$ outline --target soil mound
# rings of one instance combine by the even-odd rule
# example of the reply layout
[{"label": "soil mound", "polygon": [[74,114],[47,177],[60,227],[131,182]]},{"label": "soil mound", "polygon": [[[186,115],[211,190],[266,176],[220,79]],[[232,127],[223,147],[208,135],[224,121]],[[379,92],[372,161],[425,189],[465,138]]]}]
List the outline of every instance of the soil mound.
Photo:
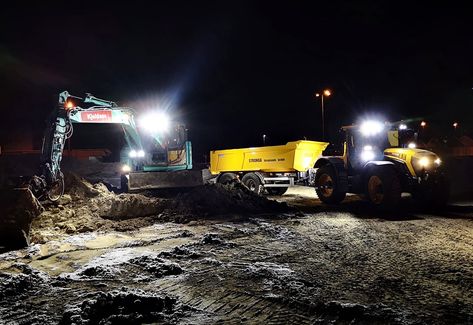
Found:
[{"label": "soil mound", "polygon": [[179,306],[176,300],[166,296],[151,295],[141,291],[132,292],[120,291],[113,291],[106,293],[102,292],[98,292],[76,306],[70,306],[64,313],[60,324],[137,324],[162,322],[169,323],[179,312]]},{"label": "soil mound", "polygon": [[103,183],[92,184],[83,178],[71,173],[65,173],[66,192],[57,204],[47,204],[43,213],[33,220],[31,232],[31,242],[42,243],[52,239],[57,239],[66,234],[73,234],[99,230],[106,230],[129,231],[154,224],[168,204],[166,199],[152,198],[137,194],[117,194],[110,192]]},{"label": "soil mound", "polygon": [[288,204],[277,202],[255,194],[240,182],[236,181],[226,185],[218,184],[206,185],[202,187],[198,187],[186,193],[180,195],[176,198],[174,207],[176,212],[186,215],[208,216],[215,215],[222,215],[234,213],[260,213],[285,212],[289,210]]}]

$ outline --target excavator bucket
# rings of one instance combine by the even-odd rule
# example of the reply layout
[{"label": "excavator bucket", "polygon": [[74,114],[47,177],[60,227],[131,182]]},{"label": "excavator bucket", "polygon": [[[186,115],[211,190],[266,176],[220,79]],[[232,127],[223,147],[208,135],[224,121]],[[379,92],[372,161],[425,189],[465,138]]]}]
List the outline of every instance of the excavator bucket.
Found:
[{"label": "excavator bucket", "polygon": [[34,196],[30,190],[26,188],[17,188],[15,189],[4,189],[0,190],[0,247],[7,249],[16,249],[25,247],[30,244],[30,231],[32,220],[42,212],[42,206]]}]

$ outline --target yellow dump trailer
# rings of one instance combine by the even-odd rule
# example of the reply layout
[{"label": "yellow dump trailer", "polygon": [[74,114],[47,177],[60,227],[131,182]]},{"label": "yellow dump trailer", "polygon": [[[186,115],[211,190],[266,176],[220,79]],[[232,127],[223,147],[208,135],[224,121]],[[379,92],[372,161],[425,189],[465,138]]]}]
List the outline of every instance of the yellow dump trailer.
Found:
[{"label": "yellow dump trailer", "polygon": [[322,154],[322,153],[329,143],[323,142],[301,140],[297,141],[289,142],[285,145],[235,149],[219,150],[210,151],[210,172],[214,175],[218,175],[217,182],[224,183],[228,182],[237,177],[252,190],[259,194],[265,189],[271,194],[283,194],[287,189],[287,187],[294,185],[295,181],[308,177],[309,171],[313,168],[316,161]]}]

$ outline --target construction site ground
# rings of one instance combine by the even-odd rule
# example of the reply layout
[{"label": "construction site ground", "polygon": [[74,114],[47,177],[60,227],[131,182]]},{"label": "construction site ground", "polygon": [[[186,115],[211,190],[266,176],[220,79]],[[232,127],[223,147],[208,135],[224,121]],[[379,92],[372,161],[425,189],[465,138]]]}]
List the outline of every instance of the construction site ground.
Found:
[{"label": "construction site ground", "polygon": [[0,324],[66,324],[217,323],[370,324],[473,324],[473,203],[450,205],[446,211],[426,212],[419,210],[410,198],[404,198],[400,210],[390,215],[378,213],[356,196],[351,196],[339,207],[328,207],[320,203],[312,188],[294,187],[281,197],[270,197],[271,201],[255,199],[240,188],[218,188],[214,185],[182,194],[112,194],[101,184],[93,186],[72,177],[69,192],[58,205],[45,205],[45,211],[33,222],[31,247],[0,254]]}]

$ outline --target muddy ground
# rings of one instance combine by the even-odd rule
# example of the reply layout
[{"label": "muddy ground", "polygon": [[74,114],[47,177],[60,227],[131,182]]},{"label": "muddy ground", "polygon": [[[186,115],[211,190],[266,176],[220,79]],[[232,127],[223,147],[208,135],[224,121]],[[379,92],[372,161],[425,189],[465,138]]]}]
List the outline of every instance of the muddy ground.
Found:
[{"label": "muddy ground", "polygon": [[78,184],[73,182],[68,194],[59,206],[49,206],[35,222],[32,231],[34,245],[25,249],[0,254],[0,324],[81,324],[202,323],[387,324],[473,324],[473,203],[451,206],[446,211],[427,214],[417,209],[409,198],[404,198],[401,211],[391,215],[379,215],[353,195],[338,209],[326,207],[319,202],[311,189],[295,187],[282,197],[272,197],[284,204],[255,199],[239,188],[207,188],[158,199],[154,193],[143,195],[111,194],[102,185]]}]

